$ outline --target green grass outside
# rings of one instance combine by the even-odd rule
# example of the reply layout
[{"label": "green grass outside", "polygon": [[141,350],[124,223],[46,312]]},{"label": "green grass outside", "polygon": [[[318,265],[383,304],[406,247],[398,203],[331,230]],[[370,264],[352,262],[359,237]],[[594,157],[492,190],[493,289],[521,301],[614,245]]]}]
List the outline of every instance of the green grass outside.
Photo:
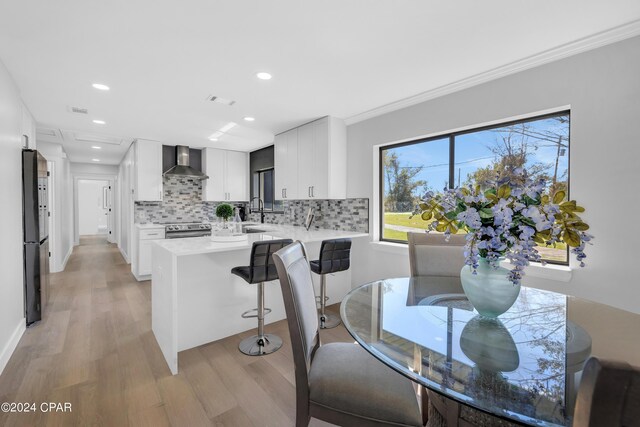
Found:
[{"label": "green grass outside", "polygon": [[[402,226],[426,230],[429,224],[433,220],[427,221],[422,220],[419,214],[410,218],[411,213],[384,213],[384,224]],[[566,244],[559,243],[554,246],[539,246],[539,249],[544,259],[551,261],[566,262],[567,260]],[[402,241],[407,241],[407,232],[385,228],[383,230],[383,239]],[[464,233],[459,230],[459,234]]]}]

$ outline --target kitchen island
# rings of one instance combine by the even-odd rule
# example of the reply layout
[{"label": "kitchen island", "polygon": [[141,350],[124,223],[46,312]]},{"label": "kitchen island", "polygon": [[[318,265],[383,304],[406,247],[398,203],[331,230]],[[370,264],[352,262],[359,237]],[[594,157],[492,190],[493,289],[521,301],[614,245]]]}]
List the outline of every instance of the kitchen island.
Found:
[{"label": "kitchen island", "polygon": [[[178,370],[178,352],[256,328],[256,319],[241,318],[240,313],[256,307],[257,291],[255,286],[230,273],[232,267],[248,265],[252,242],[288,238],[305,242],[310,259],[317,259],[322,239],[353,238],[354,249],[369,234],[354,232],[327,230],[315,230],[307,231],[304,227],[265,225],[260,227],[265,233],[247,234],[245,240],[234,242],[216,242],[210,237],[202,237],[154,241],[152,260],[152,330],[172,373],[176,374]],[[285,311],[279,281],[265,283],[265,305],[273,310],[265,319],[265,325],[285,318]],[[327,277],[328,305],[339,302],[351,289],[351,274],[348,270]],[[319,295],[319,277],[313,274],[316,288]],[[357,250],[352,250],[352,257],[357,256]]]}]

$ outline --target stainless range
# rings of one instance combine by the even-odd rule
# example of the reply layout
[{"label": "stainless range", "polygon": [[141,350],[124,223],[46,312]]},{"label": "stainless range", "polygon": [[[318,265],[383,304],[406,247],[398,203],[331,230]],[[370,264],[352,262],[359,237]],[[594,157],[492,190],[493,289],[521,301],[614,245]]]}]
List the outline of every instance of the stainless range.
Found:
[{"label": "stainless range", "polygon": [[165,226],[165,239],[179,238],[194,237],[211,236],[211,225],[207,223],[183,223],[181,224],[169,224]]}]

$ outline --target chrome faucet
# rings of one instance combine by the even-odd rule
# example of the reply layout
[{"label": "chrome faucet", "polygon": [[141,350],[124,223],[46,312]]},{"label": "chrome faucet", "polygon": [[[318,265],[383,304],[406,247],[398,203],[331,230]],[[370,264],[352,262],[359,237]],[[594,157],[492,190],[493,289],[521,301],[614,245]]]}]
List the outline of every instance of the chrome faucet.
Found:
[{"label": "chrome faucet", "polygon": [[250,206],[254,199],[258,199],[258,212],[260,212],[261,223],[264,223],[265,219],[264,207],[264,203],[262,199],[261,198],[256,196],[257,197],[253,197],[250,201]]}]

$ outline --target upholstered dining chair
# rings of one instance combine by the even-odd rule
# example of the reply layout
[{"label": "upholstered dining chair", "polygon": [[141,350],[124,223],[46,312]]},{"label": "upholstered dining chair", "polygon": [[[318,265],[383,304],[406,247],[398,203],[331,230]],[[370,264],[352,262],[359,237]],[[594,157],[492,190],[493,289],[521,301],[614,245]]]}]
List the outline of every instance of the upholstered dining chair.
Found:
[{"label": "upholstered dining chair", "polygon": [[447,242],[443,234],[407,232],[408,240],[409,256],[411,276],[448,276],[455,277],[460,275],[460,271],[465,264],[465,261],[462,246],[466,244],[466,239],[465,235],[451,235]]},{"label": "upholstered dining chair", "polygon": [[422,418],[416,394],[411,382],[377,360],[358,345],[350,343],[332,343],[320,345],[319,324],[311,272],[302,243],[296,242],[276,252],[273,256],[282,290],[294,357],[296,388],[296,427],[308,426],[311,416],[341,426],[422,426]]},{"label": "upholstered dining chair", "polygon": [[585,427],[616,426],[635,427],[640,426],[640,369],[634,368],[624,362],[618,362],[598,359],[592,356],[586,363],[582,375],[577,397],[573,423],[573,427]]}]

